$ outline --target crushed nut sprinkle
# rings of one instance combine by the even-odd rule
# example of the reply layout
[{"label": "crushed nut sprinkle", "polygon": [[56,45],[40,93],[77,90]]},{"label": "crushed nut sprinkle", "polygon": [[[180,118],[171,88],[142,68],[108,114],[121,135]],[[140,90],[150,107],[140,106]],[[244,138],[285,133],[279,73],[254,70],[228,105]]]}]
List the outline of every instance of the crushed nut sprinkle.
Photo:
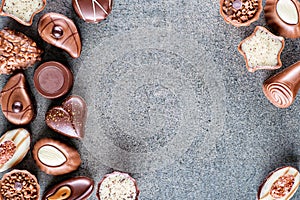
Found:
[{"label": "crushed nut sprinkle", "polygon": [[293,186],[295,181],[295,177],[292,175],[283,175],[285,176],[281,176],[272,186],[270,191],[270,195],[275,199],[285,197],[291,190]]},{"label": "crushed nut sprinkle", "polygon": [[39,196],[39,187],[37,181],[29,174],[21,172],[13,172],[4,178],[1,183],[0,194],[2,198],[2,199],[17,200],[37,200]]},{"label": "crushed nut sprinkle", "polygon": [[241,23],[247,22],[247,21],[252,19],[255,15],[257,12],[259,7],[259,3],[258,0],[224,0],[223,7],[223,12],[228,16],[231,21],[235,21]]},{"label": "crushed nut sprinkle", "polygon": [[6,141],[0,144],[0,165],[2,165],[6,163],[6,162],[12,158],[16,151],[16,146],[13,141]]},{"label": "crushed nut sprinkle", "polygon": [[37,47],[36,43],[25,35],[21,33],[6,29],[2,29],[4,30],[0,30],[0,74],[9,74],[18,69],[25,69],[30,66],[34,64],[36,61],[40,61],[41,59],[42,50]]}]

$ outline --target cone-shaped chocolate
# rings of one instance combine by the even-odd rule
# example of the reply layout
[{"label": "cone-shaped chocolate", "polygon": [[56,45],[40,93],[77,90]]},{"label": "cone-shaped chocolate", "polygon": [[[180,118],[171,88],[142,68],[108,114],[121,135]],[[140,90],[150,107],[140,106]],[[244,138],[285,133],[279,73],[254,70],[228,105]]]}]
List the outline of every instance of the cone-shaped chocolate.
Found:
[{"label": "cone-shaped chocolate", "polygon": [[298,91],[300,87],[300,61],[298,61],[298,62],[288,67],[282,71],[268,79],[264,82],[263,87],[263,91],[265,95],[269,100],[274,105],[279,108],[286,108],[290,106],[294,101]]}]

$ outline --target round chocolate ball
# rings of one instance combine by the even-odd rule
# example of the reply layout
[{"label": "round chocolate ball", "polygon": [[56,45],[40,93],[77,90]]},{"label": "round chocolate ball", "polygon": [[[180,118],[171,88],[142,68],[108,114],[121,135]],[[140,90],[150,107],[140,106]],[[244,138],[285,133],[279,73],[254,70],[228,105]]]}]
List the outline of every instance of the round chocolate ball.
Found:
[{"label": "round chocolate ball", "polygon": [[39,66],[35,72],[34,77],[34,84],[37,90],[40,94],[46,98],[51,99],[59,98],[60,97],[66,94],[71,88],[73,84],[73,75],[71,71],[67,67],[62,64],[58,62],[52,61],[44,63],[43,64]]}]

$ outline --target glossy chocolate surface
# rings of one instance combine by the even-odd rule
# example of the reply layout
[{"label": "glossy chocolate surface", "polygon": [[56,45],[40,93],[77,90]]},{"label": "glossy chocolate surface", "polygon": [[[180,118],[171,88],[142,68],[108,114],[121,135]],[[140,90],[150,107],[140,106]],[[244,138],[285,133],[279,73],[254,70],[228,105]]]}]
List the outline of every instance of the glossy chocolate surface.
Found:
[{"label": "glossy chocolate surface", "polygon": [[59,199],[64,200],[84,200],[88,198],[92,193],[94,189],[94,181],[91,179],[87,177],[80,176],[78,177],[74,177],[59,183],[50,188],[43,196],[42,200],[55,200]]},{"label": "glossy chocolate surface", "polygon": [[33,106],[25,85],[25,77],[22,73],[18,73],[10,78],[6,84],[3,88],[1,92],[1,105],[2,111],[5,117],[12,123],[18,125],[22,125],[30,123],[34,117],[34,111]]},{"label": "glossy chocolate surface", "polygon": [[101,21],[107,17],[110,13],[112,9],[112,5],[113,1],[111,0],[73,0],[73,7],[78,16],[85,21],[89,23],[97,23]]},{"label": "glossy chocolate surface", "polygon": [[39,66],[35,72],[34,77],[34,84],[37,90],[40,94],[46,98],[51,99],[57,98],[62,96],[64,95],[69,91],[73,84],[73,75],[71,71],[65,66],[62,64],[58,62],[52,61],[44,63],[43,64]]},{"label": "glossy chocolate surface", "polygon": [[[267,23],[273,28],[281,35],[285,37],[292,38],[299,38],[300,36],[300,4],[298,0],[287,0],[285,1],[290,1],[294,6],[296,9],[296,15],[297,21],[295,18],[296,23],[290,23],[286,21],[283,20],[279,15],[277,9],[277,5],[280,0],[266,0],[266,4],[264,8],[265,16]],[[284,12],[290,12],[288,10]],[[286,5],[286,2],[283,3]]]},{"label": "glossy chocolate surface", "polygon": [[300,61],[298,61],[298,62],[286,68],[282,71],[266,80],[263,85],[263,90],[265,95],[271,103],[277,107],[282,108],[286,108],[290,106],[294,101],[300,87]]},{"label": "glossy chocolate surface", "polygon": [[76,149],[73,148],[56,140],[45,138],[38,141],[34,146],[32,153],[33,153],[33,157],[38,167],[43,171],[48,174],[55,175],[60,175],[64,174],[69,173],[75,170],[80,166],[81,162],[80,156]]},{"label": "glossy chocolate surface", "polygon": [[47,112],[46,115],[45,119],[46,123],[50,128],[59,133],[68,137],[77,138],[83,138],[84,136],[84,128],[86,120],[87,114],[87,106],[85,101],[82,97],[73,95],[73,96],[68,97],[62,104],[62,106],[58,106],[54,107]]},{"label": "glossy chocolate surface", "polygon": [[55,13],[47,13],[40,18],[38,25],[38,31],[42,39],[49,43],[50,44],[62,49],[69,53],[69,55],[73,57],[73,58],[77,58],[80,56],[81,50],[81,40],[76,26],[72,20],[61,14]]}]

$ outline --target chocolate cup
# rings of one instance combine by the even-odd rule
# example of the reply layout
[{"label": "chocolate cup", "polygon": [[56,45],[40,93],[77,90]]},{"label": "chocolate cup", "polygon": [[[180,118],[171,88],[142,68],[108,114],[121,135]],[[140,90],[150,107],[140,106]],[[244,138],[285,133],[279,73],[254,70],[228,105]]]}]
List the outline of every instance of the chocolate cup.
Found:
[{"label": "chocolate cup", "polygon": [[288,38],[299,38],[300,36],[300,3],[296,0],[290,0],[294,3],[297,10],[298,18],[298,23],[296,24],[289,24],[283,21],[280,17],[277,12],[276,5],[277,7],[278,0],[266,0],[266,4],[264,8],[265,16],[267,24],[269,25],[273,28],[281,35]]},{"label": "chocolate cup", "polygon": [[221,15],[226,23],[231,24],[236,27],[247,26],[248,26],[253,22],[257,21],[258,20],[263,9],[262,2],[262,0],[258,0],[258,7],[257,11],[254,16],[254,17],[247,21],[242,23],[235,21],[231,20],[225,12],[224,14],[223,7],[224,0],[220,0],[220,9],[219,11]]},{"label": "chocolate cup", "polygon": [[46,98],[50,99],[54,99],[62,96],[66,94],[71,88],[73,84],[73,75],[71,71],[65,66],[62,64],[58,62],[52,61],[44,63],[38,67],[34,74],[34,84],[37,90],[40,94]]},{"label": "chocolate cup", "polygon": [[298,91],[300,87],[300,61],[298,61],[298,62],[288,67],[282,71],[266,80],[263,85],[263,91],[265,95],[272,104],[279,108],[286,108],[290,106],[294,101]]},{"label": "chocolate cup", "polygon": [[2,0],[2,4],[0,10],[0,16],[6,16],[12,18],[18,22],[26,26],[31,26],[33,21],[34,16],[43,10],[44,10],[44,9],[46,5],[46,0],[42,0],[43,4],[43,6],[39,9],[32,13],[30,20],[28,22],[24,21],[18,17],[14,15],[7,13],[3,11],[3,8],[5,4],[5,0]]}]

